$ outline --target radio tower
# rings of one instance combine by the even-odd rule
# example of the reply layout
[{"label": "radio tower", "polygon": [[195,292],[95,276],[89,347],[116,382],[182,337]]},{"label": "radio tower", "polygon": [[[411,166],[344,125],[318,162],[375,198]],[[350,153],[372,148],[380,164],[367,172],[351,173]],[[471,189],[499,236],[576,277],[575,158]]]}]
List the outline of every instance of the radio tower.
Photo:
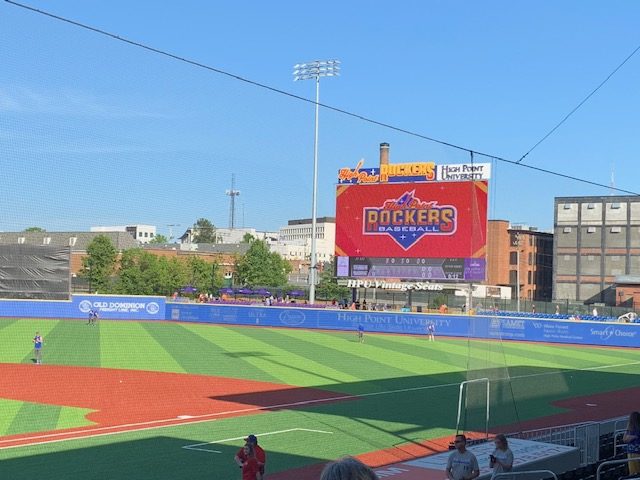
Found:
[{"label": "radio tower", "polygon": [[240,191],[235,190],[235,174],[232,174],[231,186],[231,190],[226,190],[225,194],[230,197],[230,202],[229,223],[229,227],[232,231],[235,227],[235,197],[240,196]]}]

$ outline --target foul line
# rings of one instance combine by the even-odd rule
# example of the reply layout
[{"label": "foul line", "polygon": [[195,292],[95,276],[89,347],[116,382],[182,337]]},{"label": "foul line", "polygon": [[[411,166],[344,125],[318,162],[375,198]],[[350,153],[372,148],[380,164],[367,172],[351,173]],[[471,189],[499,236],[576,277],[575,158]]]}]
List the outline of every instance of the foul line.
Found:
[{"label": "foul line", "polygon": [[[51,440],[37,441],[23,444],[6,446],[0,446],[0,450],[67,441],[78,440],[110,435],[142,431],[210,421],[222,416],[315,404],[345,400],[354,400],[368,397],[442,388],[459,387],[460,383],[452,383],[414,387],[376,392],[372,392],[355,395],[345,395],[265,406],[253,407],[192,416],[191,419],[184,419],[174,418],[127,424],[93,428],[68,432],[62,432],[0,440],[0,444],[12,443],[24,441],[46,439]],[[494,380],[501,381],[555,375],[572,371],[588,371],[637,365],[640,361],[626,363],[569,369],[561,369],[551,372],[545,372],[516,376]],[[56,437],[71,437],[69,438],[54,438]],[[82,432],[91,432],[86,435]]]},{"label": "foul line", "polygon": [[[214,450],[201,448],[196,448],[204,445],[208,445],[222,443],[239,440],[244,440],[245,436],[224,439],[207,442],[188,445],[181,447],[185,449],[208,452],[209,453],[216,453],[221,454],[222,452],[218,450]],[[302,428],[294,428],[290,429],[276,431],[260,433],[254,435],[261,437],[286,433],[297,431],[301,431],[317,433],[328,434],[333,434],[333,432],[318,430]]]}]

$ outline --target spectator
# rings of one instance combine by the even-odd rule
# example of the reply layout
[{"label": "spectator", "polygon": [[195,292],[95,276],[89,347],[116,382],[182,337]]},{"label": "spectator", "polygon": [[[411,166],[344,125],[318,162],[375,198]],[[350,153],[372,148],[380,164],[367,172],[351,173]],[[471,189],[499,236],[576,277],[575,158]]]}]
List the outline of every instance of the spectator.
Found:
[{"label": "spectator", "polygon": [[512,452],[508,446],[508,441],[505,435],[499,434],[495,437],[494,442],[496,448],[490,456],[490,466],[493,470],[492,478],[498,474],[511,471],[513,465],[514,457]]},{"label": "spectator", "polygon": [[[248,443],[244,445],[243,450],[243,458],[239,465],[242,473],[242,480],[261,480],[261,476],[259,470],[259,464],[256,457],[254,447]],[[238,458],[236,454],[236,462]]]},{"label": "spectator", "polygon": [[532,310],[531,310],[534,315],[536,312],[536,308],[535,304],[532,304]]},{"label": "spectator", "polygon": [[446,470],[447,476],[449,480],[473,480],[479,476],[479,467],[477,459],[473,453],[466,449],[466,436],[461,434],[462,435],[456,435],[454,442],[456,450],[451,453],[448,459]]},{"label": "spectator", "polygon": [[[245,446],[238,451],[234,458],[236,462],[243,470],[243,476],[245,472],[244,467],[247,460],[251,458],[251,452],[257,464],[257,471],[260,475],[256,478],[261,479],[264,474],[266,461],[266,452],[258,445],[258,441],[256,435],[250,434],[245,439]],[[247,470],[254,470],[254,462],[250,461]],[[249,446],[249,452],[247,449]],[[250,476],[252,473],[248,473]]]},{"label": "spectator", "polygon": [[596,307],[594,306],[592,313],[593,316],[596,317],[598,316],[598,311]]},{"label": "spectator", "polygon": [[626,430],[623,437],[623,442],[627,444],[627,454],[629,459],[639,459],[636,461],[630,462],[628,463],[629,475],[636,475],[640,473],[640,412],[635,411],[630,414]]},{"label": "spectator", "polygon": [[556,315],[560,315],[560,306],[558,305],[556,305],[555,309],[555,313]]},{"label": "spectator", "polygon": [[346,457],[339,460],[327,464],[321,473],[320,480],[379,480],[379,478],[372,469],[358,460],[352,457]]}]

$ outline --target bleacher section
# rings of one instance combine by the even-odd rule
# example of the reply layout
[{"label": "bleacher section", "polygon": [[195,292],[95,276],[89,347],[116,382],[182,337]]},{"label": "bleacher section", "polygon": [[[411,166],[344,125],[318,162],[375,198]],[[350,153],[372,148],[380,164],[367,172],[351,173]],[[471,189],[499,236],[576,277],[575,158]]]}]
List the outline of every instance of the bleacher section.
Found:
[{"label": "bleacher section", "polygon": [[482,310],[478,310],[477,314],[504,317],[526,318],[537,319],[566,320],[600,321],[605,322],[616,322],[618,321],[617,317],[606,316],[580,315],[557,314],[541,313],[525,312]]}]

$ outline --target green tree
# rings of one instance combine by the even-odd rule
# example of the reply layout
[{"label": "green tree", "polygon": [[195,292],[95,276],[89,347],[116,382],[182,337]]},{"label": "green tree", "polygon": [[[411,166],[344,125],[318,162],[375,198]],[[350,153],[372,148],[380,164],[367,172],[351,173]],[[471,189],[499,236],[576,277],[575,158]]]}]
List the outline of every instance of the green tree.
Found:
[{"label": "green tree", "polygon": [[34,227],[29,227],[25,229],[24,228],[24,232],[30,232],[43,233],[47,231],[43,228],[39,227],[32,226]]},{"label": "green tree", "polygon": [[215,280],[213,279],[214,269],[211,264],[201,258],[196,256],[192,256],[187,260],[188,274],[188,284],[196,288],[198,292],[207,292],[211,290],[213,285],[215,285]]},{"label": "green tree", "polygon": [[194,236],[193,239],[193,243],[217,243],[216,229],[213,223],[209,220],[205,218],[199,218],[196,222],[193,227]]},{"label": "green tree", "polygon": [[80,276],[88,279],[89,283],[89,287],[91,291],[99,291],[103,293],[109,292],[110,288],[110,278],[114,272],[117,259],[117,250],[109,238],[103,235],[97,235],[87,247],[87,256],[82,258],[82,268],[80,272]]},{"label": "green tree", "polygon": [[251,244],[246,254],[239,258],[236,264],[236,270],[239,283],[243,285],[277,287],[281,287],[287,285],[287,275],[291,270],[290,264],[286,261],[276,252],[270,252],[268,246],[264,240],[255,240]]},{"label": "green tree", "polygon": [[129,295],[151,295],[155,293],[155,283],[157,279],[158,267],[157,257],[139,248],[136,248],[123,251],[120,261],[120,266],[118,278],[116,285],[116,292]]},{"label": "green tree", "polygon": [[248,232],[244,234],[244,235],[241,243],[245,243],[249,244],[255,240],[255,237],[250,233]]},{"label": "green tree", "polygon": [[159,234],[147,243],[153,245],[162,244],[167,244],[168,240],[166,236]]},{"label": "green tree", "polygon": [[165,280],[165,288],[158,294],[165,295],[169,295],[177,291],[188,282],[188,269],[184,261],[182,261],[177,258],[166,259],[165,257],[161,257],[161,266],[163,269],[163,277]]},{"label": "green tree", "polygon": [[117,293],[132,295],[161,295],[168,296],[188,283],[190,276],[187,263],[176,258],[167,259],[166,257],[155,255],[137,248],[124,251],[120,263],[119,277],[116,286]]},{"label": "green tree", "polygon": [[338,286],[337,279],[334,275],[336,267],[336,260],[334,256],[329,268],[325,268],[322,272],[320,272],[318,284],[316,288],[316,293],[319,298],[329,300],[333,299],[340,300],[344,298],[350,297],[350,289],[345,286]]}]

